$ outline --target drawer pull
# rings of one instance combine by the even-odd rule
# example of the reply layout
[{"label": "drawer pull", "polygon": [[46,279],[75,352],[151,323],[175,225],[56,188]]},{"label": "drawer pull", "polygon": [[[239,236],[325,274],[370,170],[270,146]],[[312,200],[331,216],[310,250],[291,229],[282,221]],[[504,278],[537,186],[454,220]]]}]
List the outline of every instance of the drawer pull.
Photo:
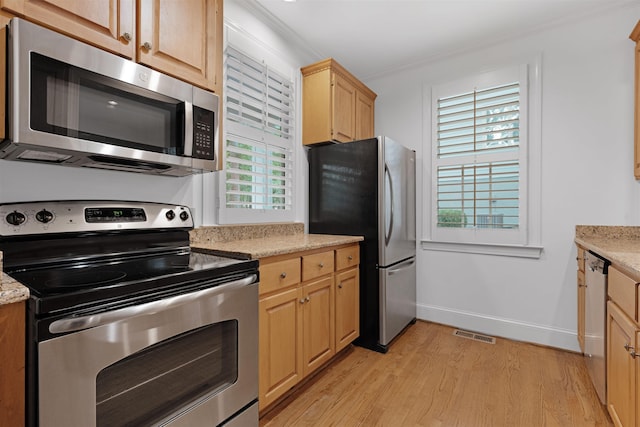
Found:
[{"label": "drawer pull", "polygon": [[287,277],[287,273],[286,272],[282,272],[280,275],[281,278],[283,279]]},{"label": "drawer pull", "polygon": [[324,268],[324,263],[322,262],[319,263],[319,268]]},{"label": "drawer pull", "polygon": [[338,288],[342,289],[343,288],[343,284],[341,282],[338,286]]},{"label": "drawer pull", "polygon": [[299,302],[301,303],[299,304],[304,304],[305,300],[304,298],[301,298]]},{"label": "drawer pull", "polygon": [[308,295],[305,299],[306,302],[309,302],[310,301],[310,297]]},{"label": "drawer pull", "polygon": [[353,260],[353,256],[351,255],[349,255],[348,258],[349,261],[352,261]]}]

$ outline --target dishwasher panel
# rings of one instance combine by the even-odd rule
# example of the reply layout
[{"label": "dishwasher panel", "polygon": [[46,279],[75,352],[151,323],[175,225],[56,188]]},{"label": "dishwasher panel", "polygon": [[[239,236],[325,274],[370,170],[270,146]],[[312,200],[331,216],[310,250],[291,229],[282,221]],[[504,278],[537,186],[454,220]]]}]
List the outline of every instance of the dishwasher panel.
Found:
[{"label": "dishwasher panel", "polygon": [[608,261],[591,252],[586,252],[585,257],[585,284],[586,288],[585,303],[585,350],[584,355],[587,369],[602,404],[606,403],[606,309],[607,287]]}]

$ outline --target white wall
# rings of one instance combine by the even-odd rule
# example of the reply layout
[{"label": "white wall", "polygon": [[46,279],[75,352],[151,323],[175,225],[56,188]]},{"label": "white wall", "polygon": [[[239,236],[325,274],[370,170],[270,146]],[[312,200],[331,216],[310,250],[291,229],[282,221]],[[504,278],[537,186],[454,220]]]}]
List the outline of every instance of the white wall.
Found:
[{"label": "white wall", "polygon": [[[419,164],[428,165],[430,153],[423,148],[431,135],[423,135],[423,85],[436,84],[495,67],[496,63],[513,61],[516,65],[523,59],[542,56],[542,117],[541,242],[544,249],[540,259],[532,259],[418,250],[418,317],[486,333],[578,351],[576,332],[576,252],[573,241],[576,224],[601,224],[638,225],[640,187],[633,177],[633,66],[634,44],[627,38],[640,16],[640,4],[588,17],[505,43],[443,59],[395,74],[365,82],[378,94],[376,105],[376,133],[388,135],[416,150]],[[423,199],[423,188],[430,185],[430,180],[418,171],[418,236],[424,236],[423,209],[429,209],[430,202]]]}]

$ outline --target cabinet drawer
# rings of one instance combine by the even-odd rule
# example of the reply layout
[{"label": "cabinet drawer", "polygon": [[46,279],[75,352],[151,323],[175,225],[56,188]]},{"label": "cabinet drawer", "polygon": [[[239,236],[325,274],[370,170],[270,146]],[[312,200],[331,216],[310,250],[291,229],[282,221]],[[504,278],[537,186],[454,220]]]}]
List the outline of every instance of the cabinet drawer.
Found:
[{"label": "cabinet drawer", "polygon": [[638,320],[637,305],[637,283],[633,280],[613,267],[609,267],[608,274],[608,295],[628,316],[637,321]]},{"label": "cabinet drawer", "polygon": [[336,264],[336,271],[342,270],[359,264],[360,262],[360,249],[359,245],[356,245],[336,250],[335,262]]},{"label": "cabinet drawer", "polygon": [[262,295],[274,291],[286,288],[300,282],[300,257],[290,259],[259,266],[260,277],[259,292]]},{"label": "cabinet drawer", "polygon": [[334,271],[334,251],[328,251],[320,253],[302,257],[302,280],[305,281],[330,273]]}]

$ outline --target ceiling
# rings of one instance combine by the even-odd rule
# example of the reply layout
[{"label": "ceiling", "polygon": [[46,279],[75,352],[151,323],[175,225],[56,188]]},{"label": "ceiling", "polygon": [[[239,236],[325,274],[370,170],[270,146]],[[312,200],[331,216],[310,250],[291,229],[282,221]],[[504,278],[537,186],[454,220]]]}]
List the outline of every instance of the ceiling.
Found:
[{"label": "ceiling", "polygon": [[307,49],[312,51],[318,58],[333,57],[355,75],[364,80],[416,65],[436,60],[445,56],[516,37],[615,8],[638,2],[638,0],[300,0],[289,2],[282,0],[251,0]]}]

